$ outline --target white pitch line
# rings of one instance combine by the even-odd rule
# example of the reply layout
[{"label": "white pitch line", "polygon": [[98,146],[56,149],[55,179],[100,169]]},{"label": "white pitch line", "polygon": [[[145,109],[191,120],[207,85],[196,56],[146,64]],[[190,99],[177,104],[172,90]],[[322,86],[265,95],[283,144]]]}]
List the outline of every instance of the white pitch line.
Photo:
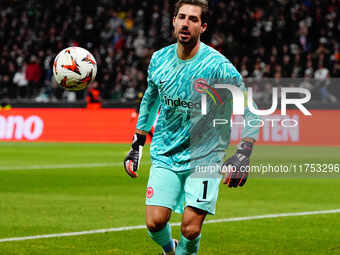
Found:
[{"label": "white pitch line", "polygon": [[0,166],[0,171],[13,170],[31,170],[50,169],[55,169],[74,168],[85,168],[96,167],[115,166],[122,165],[123,167],[123,163],[119,164],[117,163],[119,162],[115,162],[113,163],[91,163],[71,164],[66,164],[46,165],[41,165],[21,166]]},{"label": "white pitch line", "polygon": [[[135,226],[130,226],[113,228],[93,230],[87,231],[76,232],[62,233],[42,235],[19,237],[8,238],[0,239],[0,243],[3,242],[8,242],[28,240],[59,237],[76,236],[84,235],[101,233],[114,232],[134,230],[140,229],[144,229],[147,227],[144,225],[137,225]],[[331,214],[340,213],[340,209],[335,209],[333,210],[311,211],[304,212],[286,213],[276,214],[272,214],[253,216],[244,217],[228,218],[212,220],[208,220],[203,224],[208,224],[225,222],[246,221],[260,219],[276,218],[281,217],[303,216],[310,215]],[[175,223],[171,223],[172,226],[180,226],[180,222]]]},{"label": "white pitch line", "polygon": [[[60,169],[81,168],[101,167],[114,166],[122,166],[123,168],[123,162],[113,162],[111,163],[88,163],[70,164],[66,164],[46,165],[33,165],[29,166],[25,165],[21,166],[0,166],[0,171],[24,170],[32,170],[53,169]],[[142,162],[141,165],[150,164],[150,162]]]}]

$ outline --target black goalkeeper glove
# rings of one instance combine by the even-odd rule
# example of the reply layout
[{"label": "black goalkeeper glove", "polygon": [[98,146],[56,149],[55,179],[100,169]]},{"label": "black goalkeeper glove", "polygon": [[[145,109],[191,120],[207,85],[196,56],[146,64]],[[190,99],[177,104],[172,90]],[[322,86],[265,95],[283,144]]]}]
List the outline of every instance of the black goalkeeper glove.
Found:
[{"label": "black goalkeeper glove", "polygon": [[124,161],[124,168],[128,175],[129,175],[134,178],[138,177],[137,171],[139,167],[140,162],[142,155],[142,150],[146,140],[146,136],[137,133],[133,136],[132,147]]},{"label": "black goalkeeper glove", "polygon": [[238,144],[236,153],[226,161],[224,163],[222,166],[222,173],[226,173],[223,180],[223,184],[227,184],[229,188],[230,187],[236,187],[240,186],[240,187],[244,185],[248,177],[249,169],[249,160],[252,150],[253,144],[248,141],[242,141]]}]

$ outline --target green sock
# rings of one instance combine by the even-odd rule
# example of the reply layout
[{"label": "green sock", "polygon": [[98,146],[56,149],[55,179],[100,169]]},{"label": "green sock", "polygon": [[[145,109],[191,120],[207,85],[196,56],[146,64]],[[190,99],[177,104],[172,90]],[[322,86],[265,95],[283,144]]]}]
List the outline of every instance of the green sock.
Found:
[{"label": "green sock", "polygon": [[148,231],[149,236],[158,244],[161,246],[166,253],[172,251],[174,247],[173,246],[173,241],[171,235],[171,227],[169,223],[167,223],[164,228],[157,232],[152,232]]},{"label": "green sock", "polygon": [[201,234],[193,240],[190,240],[183,236],[183,234],[181,234],[180,240],[178,245],[176,249],[176,255],[196,255],[199,249],[200,244]]}]

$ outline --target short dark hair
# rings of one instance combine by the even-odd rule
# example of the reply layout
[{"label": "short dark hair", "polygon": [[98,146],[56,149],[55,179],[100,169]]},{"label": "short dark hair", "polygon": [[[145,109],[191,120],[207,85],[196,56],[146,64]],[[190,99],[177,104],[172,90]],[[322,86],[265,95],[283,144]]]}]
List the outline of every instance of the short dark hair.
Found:
[{"label": "short dark hair", "polygon": [[176,17],[178,13],[180,8],[185,4],[189,4],[194,5],[201,7],[202,11],[201,14],[201,18],[202,24],[207,23],[208,17],[208,1],[206,0],[178,0],[180,1],[176,2],[175,9],[175,15]]}]

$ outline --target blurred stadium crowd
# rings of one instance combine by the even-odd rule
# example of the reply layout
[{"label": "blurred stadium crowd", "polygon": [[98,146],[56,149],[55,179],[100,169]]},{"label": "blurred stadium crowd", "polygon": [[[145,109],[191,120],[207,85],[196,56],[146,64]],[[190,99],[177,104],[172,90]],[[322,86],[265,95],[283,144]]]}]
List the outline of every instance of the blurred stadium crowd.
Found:
[{"label": "blurred stadium crowd", "polygon": [[[5,0],[0,2],[0,98],[11,100],[30,100],[46,102],[82,100],[85,92],[65,92],[57,86],[53,78],[52,69],[53,60],[57,53],[64,48],[72,45],[84,47],[93,53],[98,63],[98,73],[95,85],[100,91],[100,97],[105,100],[119,100],[124,101],[135,100],[146,87],[146,70],[152,52],[173,42],[171,25],[175,1],[126,0],[116,1],[107,0],[89,1],[63,0],[49,1],[27,0]],[[256,1],[246,0],[210,0],[210,14],[207,31],[201,40],[224,54],[237,68],[249,85],[253,87],[258,100],[270,100],[271,86],[280,86],[280,78],[300,78],[299,85],[311,89],[314,100],[325,102],[335,102],[339,100],[340,87],[329,78],[340,77],[340,7],[340,0],[260,0]],[[267,80],[272,82],[262,82],[261,78],[274,78]]]}]

